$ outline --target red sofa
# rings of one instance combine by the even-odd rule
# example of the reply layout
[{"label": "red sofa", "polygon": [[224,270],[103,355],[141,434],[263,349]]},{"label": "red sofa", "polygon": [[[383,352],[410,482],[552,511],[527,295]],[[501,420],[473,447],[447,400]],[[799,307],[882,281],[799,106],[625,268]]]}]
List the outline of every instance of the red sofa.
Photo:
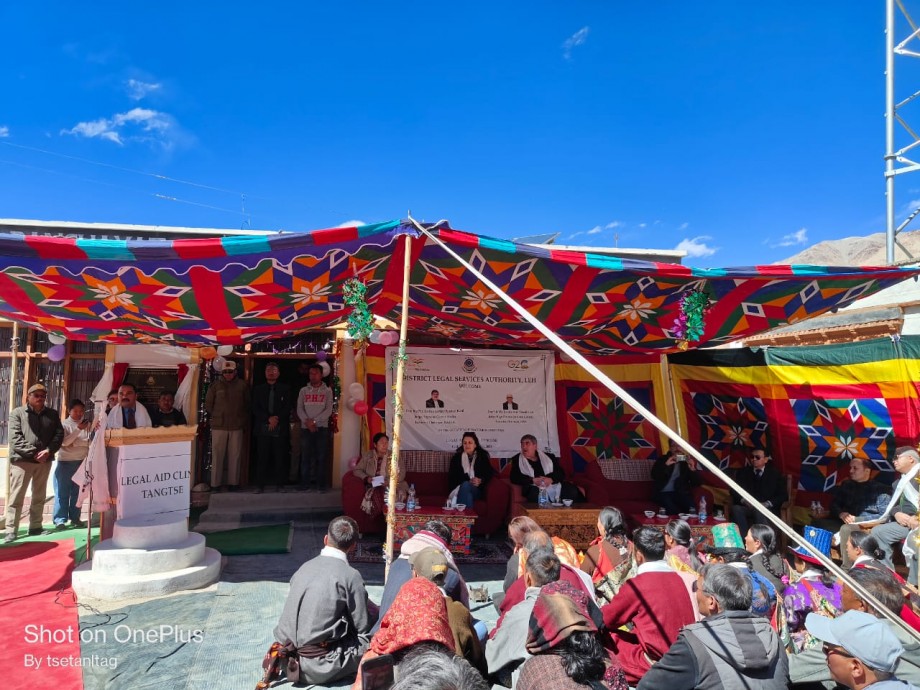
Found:
[{"label": "red sofa", "polygon": [[[448,486],[448,467],[453,453],[445,451],[402,451],[400,455],[401,461],[406,464],[406,479],[409,484],[414,484],[420,506],[443,506],[452,488]],[[504,525],[508,510],[510,491],[507,481],[501,481],[497,474],[487,485],[484,498],[476,501],[472,507],[478,516],[473,527],[473,534],[488,535],[499,532]],[[362,481],[350,471],[342,479],[342,498],[343,512],[356,520],[362,533],[381,533],[386,530],[383,516],[371,518],[359,508],[367,489]]]}]

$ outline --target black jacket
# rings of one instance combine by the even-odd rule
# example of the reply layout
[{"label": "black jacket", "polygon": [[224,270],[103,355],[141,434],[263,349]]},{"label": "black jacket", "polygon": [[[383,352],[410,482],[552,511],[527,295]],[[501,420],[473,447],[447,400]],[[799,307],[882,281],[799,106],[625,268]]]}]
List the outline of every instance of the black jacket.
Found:
[{"label": "black jacket", "polygon": [[[279,428],[278,433],[285,435],[289,433],[291,413],[295,402],[295,397],[289,385],[279,381],[274,384],[275,393],[274,398],[274,409],[273,416],[279,416]],[[252,393],[252,412],[255,424],[254,431],[257,435],[266,432],[269,416],[268,408],[269,392],[269,384],[265,383],[254,387]]]},{"label": "black jacket", "polygon": [[562,483],[565,479],[565,474],[558,460],[553,454],[546,452],[546,455],[553,461],[553,470],[549,474],[545,474],[542,469],[538,458],[536,461],[533,478],[522,473],[519,468],[519,462],[520,454],[513,456],[509,461],[511,465],[510,478],[511,483],[526,487],[533,484],[533,479],[544,476],[548,477],[555,483]]},{"label": "black jacket", "polygon": [[[739,469],[734,479],[739,485],[761,502],[771,501],[770,511],[778,515],[781,506],[788,499],[786,484],[786,478],[775,467],[771,461],[765,465],[763,475],[759,479],[755,476],[753,467],[749,465]],[[734,505],[741,505],[742,501],[741,496],[732,488],[731,493]]]},{"label": "black jacket", "polygon": [[[488,452],[483,449],[475,452],[474,465],[475,476],[481,480],[480,489],[485,490],[486,485],[493,476],[494,472]],[[448,475],[448,484],[451,491],[469,478],[463,470],[462,461],[462,448],[457,450],[451,460]]]},{"label": "black jacket", "polygon": [[[680,493],[690,493],[693,487],[699,486],[702,482],[701,472],[691,470],[687,462],[678,462],[679,468],[679,475],[674,487],[674,491]],[[674,467],[666,464],[668,456],[664,456],[657,459],[651,470],[651,477],[654,483],[655,492],[661,492],[667,484],[671,477]]]}]

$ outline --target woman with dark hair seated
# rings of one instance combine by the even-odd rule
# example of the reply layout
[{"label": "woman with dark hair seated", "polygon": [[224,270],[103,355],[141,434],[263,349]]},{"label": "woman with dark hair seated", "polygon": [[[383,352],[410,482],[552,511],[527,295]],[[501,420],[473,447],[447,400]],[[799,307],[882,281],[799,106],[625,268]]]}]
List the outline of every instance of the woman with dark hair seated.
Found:
[{"label": "woman with dark hair seated", "polygon": [[600,511],[597,526],[599,535],[590,545],[581,564],[582,571],[591,575],[599,603],[609,603],[624,582],[635,574],[636,566],[633,545],[628,536],[626,520],[622,512],[617,507],[607,506]]},{"label": "woman with dark hair seated", "polygon": [[745,548],[751,555],[749,561],[753,570],[769,580],[777,592],[782,592],[785,585],[781,579],[788,574],[786,563],[778,552],[778,547],[775,532],[771,526],[760,523],[754,523],[749,529],[745,539]]},{"label": "woman with dark hair seated", "polygon": [[556,582],[544,586],[536,600],[529,624],[526,649],[533,656],[523,664],[516,686],[516,690],[579,690],[583,688],[619,690],[627,690],[628,686],[624,672],[617,662],[605,651],[597,635],[604,622],[597,607],[592,605],[585,594],[566,582]]},{"label": "woman with dark hair seated", "polygon": [[860,531],[851,532],[847,541],[846,548],[848,557],[854,568],[868,563],[870,567],[876,567],[881,566],[888,570],[888,569],[882,562],[886,553],[881,548],[877,540],[869,532],[860,530]]},{"label": "woman with dark hair seated", "polygon": [[668,522],[664,534],[666,550],[665,559],[670,566],[679,572],[697,573],[702,565],[696,551],[696,545],[689,523],[681,519],[675,519]]},{"label": "woman with dark hair seated", "polygon": [[[445,597],[439,588],[428,579],[421,577],[414,577],[403,585],[383,619],[361,661],[361,665],[369,660],[385,654],[393,655],[396,667],[411,652],[427,649],[433,649],[453,655],[455,648],[454,638],[449,623]],[[359,671],[351,690],[362,690],[362,677],[359,664]]]},{"label": "woman with dark hair seated", "polygon": [[[384,506],[384,494],[389,485],[390,465],[389,437],[383,432],[374,435],[372,442],[373,448],[364,453],[358,461],[353,470],[353,474],[364,481],[366,493],[361,505],[361,509],[372,517],[382,514]],[[400,465],[397,481],[397,496],[395,502],[404,502],[408,493],[408,485],[405,479],[405,469]]]},{"label": "woman with dark hair seated", "polygon": [[456,503],[462,504],[472,508],[475,500],[485,497],[486,486],[494,473],[489,454],[481,445],[475,432],[468,431],[463,434],[461,443],[451,460],[448,472],[448,484],[452,489],[450,497],[456,499]]}]

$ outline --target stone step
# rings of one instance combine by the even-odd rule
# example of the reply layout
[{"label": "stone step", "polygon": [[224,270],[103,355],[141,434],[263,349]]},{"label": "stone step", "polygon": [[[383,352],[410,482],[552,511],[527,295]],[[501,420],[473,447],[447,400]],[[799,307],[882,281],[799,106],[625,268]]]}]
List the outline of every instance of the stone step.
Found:
[{"label": "stone step", "polygon": [[143,575],[182,570],[203,562],[205,551],[205,539],[203,535],[195,533],[189,533],[183,541],[173,544],[168,548],[143,549],[135,548],[119,548],[112,539],[101,542],[93,549],[93,570],[97,575],[116,576]]},{"label": "stone step", "polygon": [[86,598],[108,600],[137,599],[161,596],[184,590],[199,589],[210,585],[217,581],[220,573],[222,559],[220,553],[210,548],[205,548],[202,561],[190,567],[164,572],[148,574],[114,575],[98,572],[93,569],[93,561],[85,562],[72,571],[72,586],[79,599]]},{"label": "stone step", "polygon": [[132,516],[115,521],[112,540],[114,547],[132,549],[157,549],[168,548],[185,540],[188,534],[188,521],[184,516],[169,513],[165,514]]},{"label": "stone step", "polygon": [[318,514],[340,513],[342,509],[340,490],[331,490],[327,493],[309,492],[269,492],[261,494],[245,492],[217,493],[211,495],[208,509],[200,515],[195,530],[199,532],[209,532],[243,527],[309,520]]}]

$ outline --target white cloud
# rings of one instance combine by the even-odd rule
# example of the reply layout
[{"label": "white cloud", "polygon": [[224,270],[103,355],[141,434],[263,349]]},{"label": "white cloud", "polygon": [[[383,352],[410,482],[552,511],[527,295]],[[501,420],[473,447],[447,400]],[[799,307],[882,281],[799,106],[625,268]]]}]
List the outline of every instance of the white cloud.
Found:
[{"label": "white cloud", "polygon": [[125,86],[128,96],[133,100],[140,100],[144,98],[152,92],[160,90],[162,85],[159,83],[153,83],[137,80],[132,78],[125,81]]},{"label": "white cloud", "polygon": [[337,228],[342,228],[362,226],[368,224],[362,220],[349,220],[334,226]]},{"label": "white cloud", "polygon": [[615,229],[623,226],[624,224],[622,222],[618,221],[613,221],[605,225],[605,229]]},{"label": "white cloud", "polygon": [[603,229],[602,227],[598,225],[588,231],[587,232],[588,235],[595,235],[600,233],[604,230]]},{"label": "white cloud", "polygon": [[78,123],[70,129],[61,130],[60,134],[67,134],[89,138],[100,138],[121,145],[129,141],[156,143],[168,148],[174,143],[173,135],[177,129],[174,119],[168,114],[145,108],[135,108],[123,113],[117,113],[110,118],[101,118],[96,120]]},{"label": "white cloud", "polygon": [[563,51],[563,57],[567,60],[571,60],[572,56],[572,51],[577,47],[583,45],[586,41],[590,30],[588,26],[584,26],[564,41],[562,45]]},{"label": "white cloud", "polygon": [[717,252],[719,248],[708,245],[707,242],[712,240],[712,236],[700,236],[682,240],[674,249],[686,252],[689,258],[698,258],[711,256]]},{"label": "white cloud", "polygon": [[678,231],[683,231],[689,228],[689,224],[688,222],[684,222],[678,227]]},{"label": "white cloud", "polygon": [[788,247],[792,246],[803,245],[808,242],[807,232],[807,228],[803,227],[796,232],[784,235],[778,242],[770,244],[770,248]]},{"label": "white cloud", "polygon": [[644,223],[638,223],[638,227],[643,229],[647,227],[647,223],[642,222]]},{"label": "white cloud", "polygon": [[4,125],[0,125],[0,138],[5,138],[9,137],[10,132],[9,127]]}]

